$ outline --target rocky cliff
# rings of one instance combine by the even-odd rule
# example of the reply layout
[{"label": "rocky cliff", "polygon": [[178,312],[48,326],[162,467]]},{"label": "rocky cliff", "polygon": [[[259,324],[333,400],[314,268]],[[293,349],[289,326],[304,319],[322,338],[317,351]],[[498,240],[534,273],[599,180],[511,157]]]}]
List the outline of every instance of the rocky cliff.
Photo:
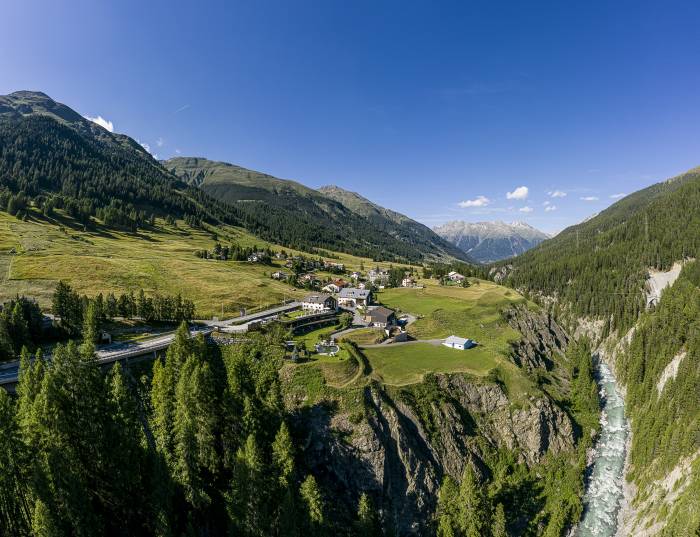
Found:
[{"label": "rocky cliff", "polygon": [[[576,441],[573,424],[568,414],[544,393],[515,405],[500,382],[461,374],[435,374],[427,376],[421,384],[402,387],[390,387],[371,381],[350,396],[351,402],[326,401],[306,407],[297,406],[293,428],[301,448],[303,465],[320,480],[326,490],[331,491],[338,518],[352,509],[362,491],[368,493],[381,514],[386,528],[391,528],[399,535],[430,535],[440,484],[446,474],[459,480],[466,464],[472,465],[483,481],[490,478],[489,457],[502,450],[513,453],[519,462],[529,467],[541,464],[546,455],[559,455],[573,452]],[[529,314],[525,308],[507,312],[508,321],[522,331],[523,339],[513,346],[513,360],[529,370],[549,367],[566,346],[567,336],[555,323],[541,314]],[[293,406],[302,404],[303,399],[287,401]]]}]

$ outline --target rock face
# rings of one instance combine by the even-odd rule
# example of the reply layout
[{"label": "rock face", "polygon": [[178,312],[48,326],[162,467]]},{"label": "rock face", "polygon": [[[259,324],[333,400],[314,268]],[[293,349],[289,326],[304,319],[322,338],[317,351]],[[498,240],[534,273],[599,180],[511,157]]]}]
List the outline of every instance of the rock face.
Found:
[{"label": "rock face", "polygon": [[[337,508],[331,515],[344,526],[346,514],[355,512],[357,499],[365,491],[382,516],[384,526],[393,535],[430,535],[440,486],[445,474],[459,480],[468,463],[482,479],[490,478],[490,471],[485,461],[499,449],[511,450],[524,465],[532,466],[541,462],[546,454],[559,454],[574,451],[576,439],[575,428],[568,414],[544,393],[513,402],[498,381],[459,373],[427,375],[422,383],[403,387],[387,387],[375,381],[349,394],[344,393],[342,406],[337,400],[316,404],[309,407],[297,407],[291,429],[298,441],[303,471],[313,473],[333,498],[329,509]],[[522,334],[522,339],[513,345],[512,360],[527,371],[551,368],[553,357],[564,354],[569,337],[547,314],[531,312],[519,305],[503,313],[507,322]]]},{"label": "rock face", "polygon": [[443,476],[447,474],[459,479],[467,463],[473,465],[478,474],[485,477],[488,470],[482,459],[483,455],[477,438],[482,437],[493,448],[506,448],[518,451],[527,465],[539,462],[545,453],[557,453],[574,448],[574,432],[569,416],[546,397],[538,398],[525,408],[514,408],[500,385],[471,379],[461,374],[439,374],[425,380],[436,388],[439,399],[418,402],[410,395],[411,389],[388,390],[376,384],[366,387],[363,392],[365,418],[354,424],[346,413],[334,411],[334,407],[317,405],[299,416],[294,425],[295,433],[302,438],[304,465],[324,482],[326,488],[333,491],[334,501],[352,504],[362,492],[368,493],[390,527],[399,535],[426,535],[436,507],[437,495]]},{"label": "rock face", "polygon": [[535,313],[522,306],[518,306],[505,311],[504,315],[509,325],[523,335],[521,340],[513,344],[512,360],[519,366],[531,371],[537,368],[551,369],[553,365],[553,356],[563,356],[569,341],[569,338],[564,330],[546,313]]},{"label": "rock face", "polygon": [[465,252],[473,259],[482,263],[489,263],[519,255],[530,249],[549,238],[548,235],[523,222],[506,223],[501,221],[472,223],[460,221],[452,221],[433,229],[437,234],[452,243]]}]

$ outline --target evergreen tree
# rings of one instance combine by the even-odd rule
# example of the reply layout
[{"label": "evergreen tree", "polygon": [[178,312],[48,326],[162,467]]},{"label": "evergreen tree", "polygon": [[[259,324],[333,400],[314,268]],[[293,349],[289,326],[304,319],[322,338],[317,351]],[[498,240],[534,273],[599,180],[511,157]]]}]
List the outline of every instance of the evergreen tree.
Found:
[{"label": "evergreen tree", "polygon": [[369,497],[364,491],[359,498],[357,520],[355,524],[356,535],[360,537],[376,537],[381,536],[381,529],[376,514]]},{"label": "evergreen tree", "polygon": [[495,510],[492,523],[491,533],[492,537],[508,537],[506,526],[506,520],[503,505],[500,503],[498,503]]},{"label": "evergreen tree", "polygon": [[458,500],[458,526],[462,533],[466,537],[481,537],[487,525],[485,520],[487,513],[483,491],[479,485],[473,466],[469,463],[466,463],[459,489]]},{"label": "evergreen tree", "polygon": [[28,535],[28,527],[30,522],[28,480],[28,454],[21,440],[20,432],[12,402],[6,391],[0,388],[0,534],[21,536]]},{"label": "evergreen tree", "polygon": [[313,475],[309,474],[300,487],[300,496],[302,501],[306,508],[306,525],[307,535],[316,536],[322,535],[324,526],[323,502],[321,494],[316,481]]},{"label": "evergreen tree", "polygon": [[446,475],[440,488],[438,496],[437,510],[438,526],[437,531],[438,537],[452,537],[457,535],[457,527],[459,510],[458,503],[459,488],[453,479],[448,475]]}]

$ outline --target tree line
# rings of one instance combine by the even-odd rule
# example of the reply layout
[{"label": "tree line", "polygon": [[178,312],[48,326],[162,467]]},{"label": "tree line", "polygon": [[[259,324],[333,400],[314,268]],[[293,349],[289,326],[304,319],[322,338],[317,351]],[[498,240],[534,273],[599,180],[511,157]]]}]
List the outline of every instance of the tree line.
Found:
[{"label": "tree line", "polygon": [[[82,331],[83,343],[70,342],[56,347],[50,362],[23,350],[15,401],[0,388],[0,533],[15,536],[178,536],[240,535],[245,536],[323,536],[331,534],[327,499],[313,475],[304,473],[296,463],[297,440],[292,438],[284,409],[278,372],[281,347],[263,334],[242,345],[223,347],[208,345],[201,335],[192,339],[184,322],[180,327],[165,357],[154,362],[152,372],[135,379],[133,371],[116,363],[106,375],[101,372],[94,354],[95,306],[92,302]],[[379,536],[378,518],[368,496],[359,496],[353,529],[344,528],[354,535]]]},{"label": "tree line", "polygon": [[183,299],[180,294],[173,296],[156,294],[152,296],[147,296],[142,288],[136,295],[132,292],[117,295],[110,293],[105,296],[101,293],[94,297],[90,298],[85,295],[81,295],[71,288],[66,282],[60,281],[57,286],[52,298],[52,313],[58,317],[58,324],[70,336],[76,336],[80,333],[85,313],[90,304],[94,304],[97,317],[101,323],[118,317],[129,319],[139,318],[147,322],[159,321],[170,322],[191,321],[195,315],[195,306],[191,300]]}]

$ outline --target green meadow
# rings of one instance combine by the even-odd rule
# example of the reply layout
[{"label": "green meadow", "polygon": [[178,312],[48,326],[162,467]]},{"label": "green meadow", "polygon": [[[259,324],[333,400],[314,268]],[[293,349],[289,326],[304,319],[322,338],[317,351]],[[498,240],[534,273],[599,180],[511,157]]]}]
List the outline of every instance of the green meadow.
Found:
[{"label": "green meadow", "polygon": [[[158,219],[154,229],[140,230],[136,233],[113,231],[98,227],[94,230],[83,230],[68,218],[60,216],[50,221],[30,209],[28,221],[23,221],[0,211],[0,302],[21,293],[36,298],[42,307],[49,308],[53,291],[59,280],[64,280],[81,293],[91,296],[101,293],[137,291],[142,288],[148,293],[181,294],[195,302],[198,317],[206,318],[215,315],[234,316],[242,308],[255,309],[279,303],[284,299],[302,297],[305,292],[271,279],[269,275],[279,268],[243,262],[206,260],[194,256],[195,250],[212,249],[216,242],[246,246],[271,247],[275,251],[285,249],[260,240],[241,229],[229,226],[205,229],[192,229],[179,220],[174,226]],[[371,260],[333,252],[332,259],[346,264],[350,269],[373,266]],[[289,254],[303,253],[286,249]]]}]

